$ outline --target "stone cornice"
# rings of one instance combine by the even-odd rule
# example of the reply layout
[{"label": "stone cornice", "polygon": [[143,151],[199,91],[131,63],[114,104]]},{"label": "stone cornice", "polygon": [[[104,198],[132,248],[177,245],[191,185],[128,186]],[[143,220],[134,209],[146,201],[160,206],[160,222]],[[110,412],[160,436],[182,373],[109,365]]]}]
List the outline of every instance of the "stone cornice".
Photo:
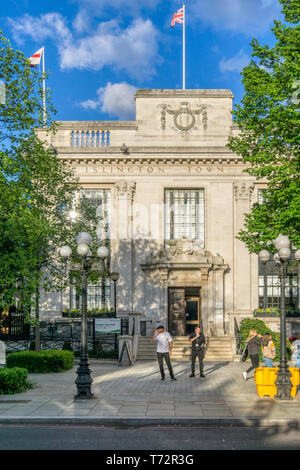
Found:
[{"label": "stone cornice", "polygon": [[[128,157],[130,160],[130,155],[135,154],[147,154],[151,155],[156,154],[160,156],[164,154],[168,155],[173,154],[175,159],[180,155],[190,155],[201,154],[199,155],[208,154],[214,154],[218,156],[226,155],[226,158],[237,158],[228,147],[223,146],[217,147],[218,146],[204,147],[197,146],[193,147],[185,147],[181,146],[171,147],[164,146],[156,147],[128,147]],[[114,154],[117,159],[119,155],[123,156],[123,152],[121,152],[120,147],[112,146],[107,147],[56,147],[59,156],[65,157],[65,153],[73,156],[74,154],[79,156],[86,155],[89,159],[88,155],[101,156],[104,154]]]},{"label": "stone cornice", "polygon": [[[72,131],[83,130],[87,130],[91,131],[116,129],[127,130],[135,130],[139,127],[136,121],[57,121],[54,123],[58,125],[57,130],[67,130]],[[49,128],[37,128],[36,131],[49,131]]]},{"label": "stone cornice", "polygon": [[234,96],[230,89],[198,89],[188,90],[156,89],[139,89],[135,95],[135,99],[140,97],[147,98],[159,97],[162,98],[188,97],[193,98],[221,98],[233,98]]},{"label": "stone cornice", "polygon": [[153,156],[150,158],[143,156],[133,158],[128,156],[125,157],[120,155],[114,157],[102,155],[79,155],[73,156],[67,155],[62,158],[70,163],[82,164],[86,164],[90,163],[94,164],[98,163],[103,164],[117,165],[121,164],[126,165],[155,164],[166,165],[190,165],[197,164],[212,165],[229,164],[227,165],[241,164],[245,165],[243,162],[242,157],[238,157],[233,155],[229,156],[224,155],[195,157],[190,158],[177,156],[172,158],[164,158],[160,156]]}]

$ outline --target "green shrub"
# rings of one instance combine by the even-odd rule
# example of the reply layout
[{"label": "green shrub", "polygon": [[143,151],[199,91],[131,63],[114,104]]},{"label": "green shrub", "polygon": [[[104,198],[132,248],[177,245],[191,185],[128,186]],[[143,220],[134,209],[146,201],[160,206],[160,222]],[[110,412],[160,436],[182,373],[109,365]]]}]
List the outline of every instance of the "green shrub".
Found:
[{"label": "green shrub", "polygon": [[[243,320],[240,324],[240,333],[242,337],[241,339],[242,349],[243,351],[245,346],[247,338],[248,338],[250,330],[256,330],[258,334],[264,335],[269,332],[272,336],[272,339],[276,349],[276,356],[274,361],[280,361],[280,333],[274,332],[268,328],[266,324],[262,320],[249,318]],[[291,359],[291,348],[289,343],[287,340],[287,359]],[[262,352],[260,352],[260,359],[262,362]]]},{"label": "green shrub", "polygon": [[28,371],[23,368],[15,367],[13,368],[4,368],[0,369],[0,395],[4,394],[7,395],[11,395],[17,393],[21,393],[27,390],[33,386],[31,382],[28,379]]},{"label": "green shrub", "polygon": [[8,368],[17,367],[22,367],[31,373],[39,373],[62,372],[72,368],[74,364],[74,353],[66,350],[62,351],[58,350],[48,350],[37,353],[33,351],[25,351],[8,354],[6,364]]}]

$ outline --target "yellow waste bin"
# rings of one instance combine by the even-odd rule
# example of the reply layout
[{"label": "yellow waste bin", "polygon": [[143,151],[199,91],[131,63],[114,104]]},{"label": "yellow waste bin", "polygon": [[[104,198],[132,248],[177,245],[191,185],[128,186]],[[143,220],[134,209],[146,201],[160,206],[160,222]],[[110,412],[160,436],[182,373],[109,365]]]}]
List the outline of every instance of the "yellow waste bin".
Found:
[{"label": "yellow waste bin", "polygon": [[[275,384],[279,367],[258,367],[255,371],[255,381],[258,395],[261,397],[265,396],[274,397],[277,393],[277,388]],[[300,377],[299,368],[294,367],[289,368],[291,375],[292,388],[291,389],[291,397],[295,397],[297,392],[297,388],[300,381]]]}]

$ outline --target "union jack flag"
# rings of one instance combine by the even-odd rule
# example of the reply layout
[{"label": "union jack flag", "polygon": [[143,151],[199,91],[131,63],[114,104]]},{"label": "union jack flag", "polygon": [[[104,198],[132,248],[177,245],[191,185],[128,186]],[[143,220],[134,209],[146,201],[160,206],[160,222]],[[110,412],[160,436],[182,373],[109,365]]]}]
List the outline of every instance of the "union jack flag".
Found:
[{"label": "union jack flag", "polygon": [[176,22],[182,24],[184,23],[184,9],[182,8],[178,10],[174,15],[171,23],[171,27],[174,27]]}]

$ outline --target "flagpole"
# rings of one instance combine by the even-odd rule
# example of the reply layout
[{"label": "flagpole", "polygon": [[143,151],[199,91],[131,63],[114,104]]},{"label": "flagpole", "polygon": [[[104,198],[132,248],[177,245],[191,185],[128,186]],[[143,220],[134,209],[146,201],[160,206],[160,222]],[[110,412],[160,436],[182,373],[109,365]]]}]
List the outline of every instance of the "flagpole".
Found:
[{"label": "flagpole", "polygon": [[183,90],[185,90],[185,3],[183,3]]},{"label": "flagpole", "polygon": [[45,49],[43,46],[43,104],[44,122],[44,126],[45,128],[47,123],[46,106],[46,97],[45,80]]}]

